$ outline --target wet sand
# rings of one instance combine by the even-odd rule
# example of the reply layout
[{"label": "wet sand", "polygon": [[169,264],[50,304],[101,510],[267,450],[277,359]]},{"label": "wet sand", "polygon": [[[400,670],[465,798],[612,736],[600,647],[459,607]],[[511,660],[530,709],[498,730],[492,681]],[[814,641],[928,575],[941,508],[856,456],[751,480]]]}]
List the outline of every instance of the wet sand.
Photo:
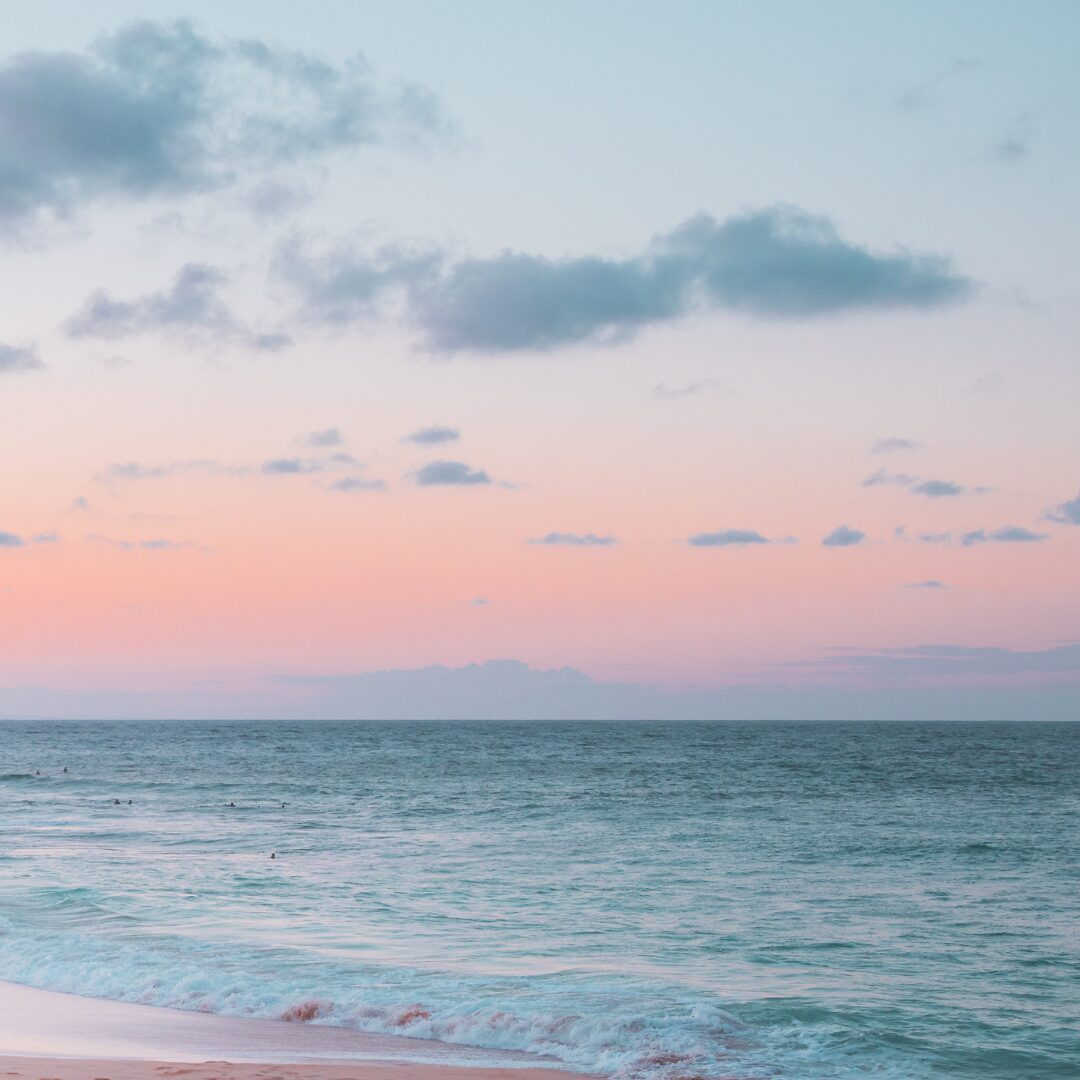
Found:
[{"label": "wet sand", "polygon": [[555,1062],[534,1055],[474,1048],[405,1037],[364,1033],[305,1023],[214,1015],[80,997],[0,982],[0,1080],[169,1080],[451,1080],[568,1080],[576,1074],[560,1071]]}]

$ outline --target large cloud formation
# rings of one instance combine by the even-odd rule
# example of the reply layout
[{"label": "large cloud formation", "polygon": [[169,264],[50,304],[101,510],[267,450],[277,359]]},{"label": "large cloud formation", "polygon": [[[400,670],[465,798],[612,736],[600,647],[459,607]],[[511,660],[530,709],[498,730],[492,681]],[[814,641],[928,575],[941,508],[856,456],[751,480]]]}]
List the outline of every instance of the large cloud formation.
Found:
[{"label": "large cloud formation", "polygon": [[296,238],[281,248],[276,261],[277,274],[297,291],[306,317],[337,326],[374,315],[388,294],[402,295],[406,319],[420,331],[426,349],[440,353],[542,351],[581,342],[625,340],[649,325],[672,321],[696,310],[725,309],[764,319],[792,319],[888,308],[935,308],[963,299],[972,292],[973,282],[955,272],[948,258],[902,251],[877,253],[845,241],[831,220],[791,207],[779,206],[718,220],[703,213],[654,238],[641,254],[621,259],[586,256],[555,259],[508,250],[494,257],[453,260],[440,250],[385,246],[369,253],[346,242],[320,254]]},{"label": "large cloud formation", "polygon": [[97,41],[87,52],[29,52],[13,56],[0,66],[0,228],[17,229],[44,213],[62,218],[87,201],[110,197],[139,198],[188,194],[223,187],[262,169],[337,150],[429,135],[445,127],[436,100],[415,84],[385,89],[376,84],[362,55],[335,66],[307,54],[250,39],[216,42],[182,20],[168,23],[139,21]]}]

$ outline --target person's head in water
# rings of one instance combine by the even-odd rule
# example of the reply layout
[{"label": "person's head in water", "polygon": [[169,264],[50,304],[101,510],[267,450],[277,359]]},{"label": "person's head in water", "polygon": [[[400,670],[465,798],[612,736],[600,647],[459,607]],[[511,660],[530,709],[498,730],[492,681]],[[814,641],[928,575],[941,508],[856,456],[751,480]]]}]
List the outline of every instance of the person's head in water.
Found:
[{"label": "person's head in water", "polygon": [[276,853],[272,852],[271,851],[270,857],[271,859],[275,859],[276,857]]}]

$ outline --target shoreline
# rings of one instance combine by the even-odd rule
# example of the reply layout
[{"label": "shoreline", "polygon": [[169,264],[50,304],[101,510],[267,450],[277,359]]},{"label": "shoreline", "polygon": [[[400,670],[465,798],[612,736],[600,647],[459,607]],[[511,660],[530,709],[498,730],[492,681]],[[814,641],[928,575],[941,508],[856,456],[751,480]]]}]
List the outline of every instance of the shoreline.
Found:
[{"label": "shoreline", "polygon": [[134,1080],[146,1077],[183,1077],[192,1080],[342,1080],[346,1077],[374,1077],[398,1080],[473,1080],[481,1074],[487,1080],[586,1080],[581,1074],[566,1071],[556,1060],[515,1051],[494,1050],[395,1035],[375,1034],[309,1023],[195,1012],[87,997],[0,981],[0,1075],[16,1080],[104,1080]]}]

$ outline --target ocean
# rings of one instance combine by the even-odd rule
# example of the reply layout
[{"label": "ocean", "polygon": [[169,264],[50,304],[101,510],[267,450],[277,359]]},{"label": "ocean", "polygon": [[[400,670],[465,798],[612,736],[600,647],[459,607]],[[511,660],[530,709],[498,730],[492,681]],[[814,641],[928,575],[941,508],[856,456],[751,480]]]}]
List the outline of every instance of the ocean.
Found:
[{"label": "ocean", "polygon": [[1080,1067],[1080,724],[901,723],[85,722],[0,722],[0,979],[84,995],[227,1014],[277,1017],[548,1055],[572,1069],[644,1080],[804,1078],[1077,1078]]}]

